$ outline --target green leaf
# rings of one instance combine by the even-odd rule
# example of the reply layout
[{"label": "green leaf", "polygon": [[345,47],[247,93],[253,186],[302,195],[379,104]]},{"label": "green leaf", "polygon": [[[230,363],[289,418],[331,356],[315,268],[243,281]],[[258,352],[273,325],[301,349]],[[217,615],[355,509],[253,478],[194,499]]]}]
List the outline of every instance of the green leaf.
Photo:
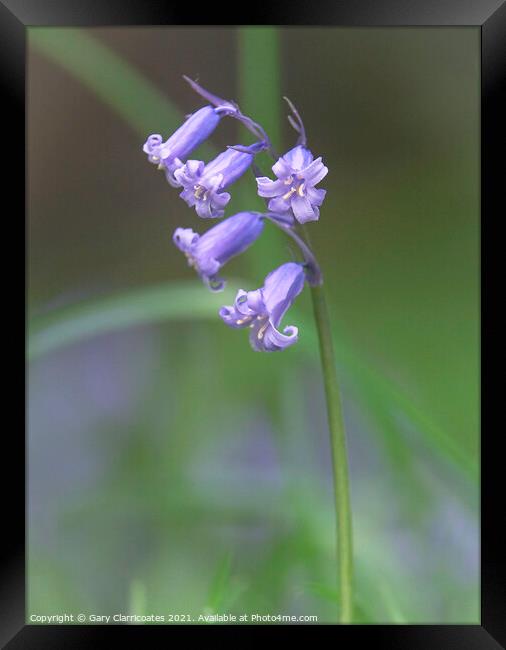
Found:
[{"label": "green leaf", "polygon": [[238,288],[229,285],[226,291],[218,296],[206,290],[200,282],[181,282],[177,283],[157,285],[129,291],[110,297],[87,301],[75,306],[62,309],[44,318],[33,319],[29,329],[28,359],[32,360],[52,351],[97,335],[141,324],[162,322],[168,320],[174,321],[215,318],[221,305],[232,300]]},{"label": "green leaf", "polygon": [[[81,29],[61,28],[30,27],[28,31],[29,46],[69,72],[81,83],[92,91],[136,132],[144,138],[150,133],[171,133],[184,119],[184,113],[139,72],[109,48]],[[215,151],[211,145],[206,144],[202,148],[203,155],[208,158]]]}]

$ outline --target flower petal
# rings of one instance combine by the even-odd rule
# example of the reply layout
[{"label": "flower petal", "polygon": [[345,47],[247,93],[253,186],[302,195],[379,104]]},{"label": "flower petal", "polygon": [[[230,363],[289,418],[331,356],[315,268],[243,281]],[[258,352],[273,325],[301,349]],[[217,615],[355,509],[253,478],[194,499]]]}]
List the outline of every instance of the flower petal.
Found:
[{"label": "flower petal", "polygon": [[258,195],[265,198],[270,197],[275,197],[282,194],[286,193],[286,186],[283,180],[278,180],[274,181],[266,177],[257,177],[256,180],[258,188]]},{"label": "flower petal", "polygon": [[190,208],[191,207],[195,206],[196,202],[197,202],[194,191],[189,189],[184,189],[179,195],[187,204]]},{"label": "flower petal", "polygon": [[311,151],[302,145],[298,145],[292,149],[285,154],[284,153],[283,159],[293,172],[301,171],[311,165],[313,158]]},{"label": "flower petal", "polygon": [[188,154],[195,149],[210,136],[217,126],[220,121],[220,116],[212,106],[205,106],[189,116],[187,120],[172,134],[164,145],[163,158],[172,157],[186,158]]},{"label": "flower petal", "polygon": [[197,177],[201,175],[204,169],[205,165],[203,161],[197,160],[187,160],[185,167],[186,167],[185,172],[191,177]]},{"label": "flower petal", "polygon": [[314,206],[319,206],[322,204],[326,194],[326,190],[322,189],[317,189],[310,186],[306,188],[306,193],[308,198],[313,205]]},{"label": "flower petal", "polygon": [[262,301],[260,290],[248,292],[239,289],[233,306],[225,306],[220,309],[219,314],[223,321],[229,326],[235,328],[242,328],[249,327],[258,314],[262,314],[265,308]]},{"label": "flower petal", "polygon": [[209,190],[213,192],[217,192],[222,185],[224,178],[222,172],[213,176],[203,178],[201,182],[204,187]]},{"label": "flower petal", "polygon": [[211,278],[203,278],[204,282],[209,289],[213,292],[219,292],[223,290],[226,286],[226,282],[221,278],[215,276]]},{"label": "flower petal", "polygon": [[278,330],[273,326],[271,326],[266,331],[264,338],[264,347],[266,351],[280,351],[294,344],[298,341],[298,328],[295,326],[288,326],[283,329],[283,333]]},{"label": "flower petal", "polygon": [[268,208],[271,212],[283,214],[290,210],[290,203],[286,200],[281,197],[277,197],[270,200],[268,204]]},{"label": "flower petal", "polygon": [[298,222],[302,224],[307,222],[316,220],[315,213],[312,205],[307,196],[301,196],[296,194],[291,197],[291,207],[293,211],[294,215]]},{"label": "flower petal", "polygon": [[230,194],[226,192],[220,192],[212,195],[211,199],[214,207],[222,208],[227,205],[231,198]]},{"label": "flower petal", "polygon": [[148,156],[148,161],[154,164],[159,164],[161,158],[160,151],[162,145],[163,139],[160,134],[151,134],[147,139],[143,146],[143,150]]},{"label": "flower petal", "polygon": [[196,252],[197,257],[214,257],[224,264],[232,257],[244,251],[259,237],[263,230],[264,224],[263,216],[259,213],[253,212],[240,212],[220,222],[201,236]]},{"label": "flower petal", "polygon": [[215,218],[223,215],[224,211],[221,211],[221,215],[219,210],[214,210],[211,201],[195,200],[195,208],[197,213],[199,217],[204,219],[211,218]]},{"label": "flower petal", "polygon": [[277,328],[284,314],[304,287],[305,277],[303,268],[301,264],[293,262],[289,262],[282,265],[270,273],[266,277],[262,291],[262,296],[272,323]]},{"label": "flower petal", "polygon": [[283,158],[279,158],[277,162],[272,166],[272,170],[277,177],[281,179],[288,177],[292,173],[292,169],[289,164],[287,164]]},{"label": "flower petal", "polygon": [[256,351],[269,352],[281,351],[297,342],[298,338],[298,327],[292,326],[285,328],[283,334],[279,331],[268,321],[260,321],[252,327],[249,338],[251,347]]},{"label": "flower petal", "polygon": [[173,235],[173,242],[181,251],[186,253],[190,253],[199,240],[200,236],[196,233],[190,228],[177,228]]},{"label": "flower petal", "polygon": [[203,175],[203,180],[207,181],[210,178],[222,173],[222,179],[221,183],[223,187],[231,184],[246,172],[254,158],[253,154],[241,152],[230,148],[229,147],[206,165]]},{"label": "flower petal", "polygon": [[217,274],[221,267],[220,262],[214,258],[196,259],[198,270],[202,277],[213,278]]},{"label": "flower petal", "polygon": [[247,301],[248,313],[251,315],[260,315],[266,312],[266,307],[263,301],[263,297],[262,292],[259,288],[258,290],[251,291],[247,293]]},{"label": "flower petal", "polygon": [[328,168],[322,163],[322,159],[323,158],[319,157],[312,163],[306,168],[302,170],[300,175],[305,179],[307,185],[315,185],[321,181],[328,173]]},{"label": "flower petal", "polygon": [[237,313],[233,306],[224,306],[220,308],[218,313],[221,318],[226,325],[232,328],[237,329],[248,327],[251,321],[250,317],[245,317]]}]

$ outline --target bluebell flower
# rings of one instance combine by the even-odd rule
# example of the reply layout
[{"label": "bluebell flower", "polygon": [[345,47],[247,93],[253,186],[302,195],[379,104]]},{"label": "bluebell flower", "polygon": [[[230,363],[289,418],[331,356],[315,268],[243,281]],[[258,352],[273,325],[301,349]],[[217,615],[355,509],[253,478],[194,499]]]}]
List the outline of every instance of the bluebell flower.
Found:
[{"label": "bluebell flower", "polygon": [[213,218],[222,217],[224,213],[224,208],[231,198],[230,193],[223,191],[245,173],[252,163],[255,155],[264,148],[264,143],[257,143],[248,147],[239,146],[240,150],[230,147],[219,155],[213,160],[206,164],[202,161],[190,160],[183,166],[176,170],[174,175],[178,183],[184,188],[180,195],[190,207],[195,207],[197,214],[202,218]]},{"label": "bluebell flower", "polygon": [[177,228],[173,236],[174,243],[187,257],[189,266],[194,268],[208,287],[213,291],[218,291],[224,288],[225,282],[217,276],[221,268],[228,260],[246,250],[260,235],[263,229],[264,221],[263,214],[256,212],[241,212],[222,221],[201,236],[189,228]]},{"label": "bluebell flower", "polygon": [[315,161],[310,150],[303,145],[297,145],[278,160],[271,168],[278,179],[274,181],[266,177],[257,177],[258,193],[261,197],[269,198],[268,208],[270,212],[282,215],[292,214],[300,224],[319,219],[319,207],[325,198],[326,190],[314,188],[328,173],[328,169],[322,162],[322,158],[318,157]]},{"label": "bluebell flower", "polygon": [[266,277],[262,288],[248,292],[241,290],[237,294],[234,306],[225,306],[220,309],[219,315],[226,324],[233,328],[250,328],[250,342],[253,349],[257,351],[279,351],[298,342],[298,328],[294,326],[286,326],[281,333],[279,326],[285,313],[303,289],[305,278],[304,267],[298,263],[290,262],[282,265]]},{"label": "bluebell flower", "polygon": [[210,136],[217,126],[222,116],[229,111],[228,106],[218,107],[206,106],[193,113],[164,143],[161,134],[150,135],[143,146],[143,151],[147,154],[149,162],[157,164],[159,168],[164,170],[168,181],[173,186],[180,185],[174,176],[174,171],[183,166],[183,162],[189,154]]}]

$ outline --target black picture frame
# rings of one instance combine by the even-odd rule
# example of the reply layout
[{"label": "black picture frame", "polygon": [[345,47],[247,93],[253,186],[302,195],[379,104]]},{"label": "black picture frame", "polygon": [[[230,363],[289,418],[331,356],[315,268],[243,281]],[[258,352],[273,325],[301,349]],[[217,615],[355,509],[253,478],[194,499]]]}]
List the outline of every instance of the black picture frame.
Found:
[{"label": "black picture frame", "polygon": [[[25,92],[26,30],[30,26],[192,25],[198,16],[198,24],[221,25],[261,25],[412,26],[477,26],[481,31],[482,98],[481,103],[481,181],[482,247],[488,242],[486,224],[492,224],[504,215],[504,154],[506,105],[504,87],[506,76],[506,0],[336,0],[313,2],[278,0],[267,7],[253,3],[243,3],[240,16],[238,9],[214,2],[202,8],[159,0],[0,0],[0,85],[2,92],[4,155],[8,155],[9,169],[4,188],[8,188],[10,208],[8,218],[24,248],[25,177],[24,173]],[[406,625],[330,626],[329,634],[336,635],[334,643],[367,642],[391,650],[428,649],[483,650],[504,647],[506,643],[504,620],[506,583],[502,558],[506,540],[499,524],[501,517],[499,446],[504,433],[502,427],[484,427],[481,446],[482,604],[481,625]],[[8,545],[2,557],[0,593],[0,642],[10,650],[25,649],[89,648],[115,640],[119,633],[128,635],[129,642],[146,644],[155,635],[171,640],[177,629],[189,635],[195,628],[179,626],[52,626],[25,625],[25,444],[21,426],[9,429],[9,451],[4,453],[5,465],[14,470],[4,493],[4,538]],[[214,638],[219,627],[221,633],[237,641],[244,630],[255,639],[266,629],[275,636],[286,632],[286,626],[217,626],[198,629]],[[495,273],[482,267],[482,298],[486,291],[485,281]],[[315,626],[296,626],[299,634],[315,634]],[[24,376],[22,372],[20,381],[11,383],[10,388],[22,390]],[[17,291],[14,301],[25,301]],[[20,304],[19,314],[25,314]]]}]

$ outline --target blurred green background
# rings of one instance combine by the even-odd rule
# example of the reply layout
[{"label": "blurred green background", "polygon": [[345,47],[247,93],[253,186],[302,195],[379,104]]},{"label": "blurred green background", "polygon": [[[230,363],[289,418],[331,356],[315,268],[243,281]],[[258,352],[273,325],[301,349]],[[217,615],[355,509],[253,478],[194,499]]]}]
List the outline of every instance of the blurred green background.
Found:
[{"label": "blurred green background", "polygon": [[[329,191],[319,220],[308,229],[323,268],[333,322],[349,444],[356,566],[356,618],[357,622],[470,623],[479,622],[479,395],[478,391],[479,99],[479,32],[478,28],[370,29],[302,28],[129,28],[80,29],[29,28],[28,105],[29,257],[28,614],[82,613],[269,613],[318,615],[320,623],[337,620],[332,483],[324,401],[309,297],[305,291],[284,321],[300,327],[300,343],[280,355],[252,353],[245,332],[228,330],[216,315],[238,287],[258,288],[267,272],[294,254],[282,234],[269,228],[253,248],[225,268],[230,285],[224,294],[209,295],[170,240],[176,226],[206,229],[141,151],[149,133],[168,135],[201,103],[180,77],[186,73],[222,97],[234,99],[269,131],[279,151],[294,145],[282,96],[289,95],[302,113],[313,152],[324,157],[330,173],[321,185]],[[235,121],[223,122],[201,153],[206,159],[229,144],[252,141]],[[229,213],[261,206],[249,174],[234,187]]]}]

